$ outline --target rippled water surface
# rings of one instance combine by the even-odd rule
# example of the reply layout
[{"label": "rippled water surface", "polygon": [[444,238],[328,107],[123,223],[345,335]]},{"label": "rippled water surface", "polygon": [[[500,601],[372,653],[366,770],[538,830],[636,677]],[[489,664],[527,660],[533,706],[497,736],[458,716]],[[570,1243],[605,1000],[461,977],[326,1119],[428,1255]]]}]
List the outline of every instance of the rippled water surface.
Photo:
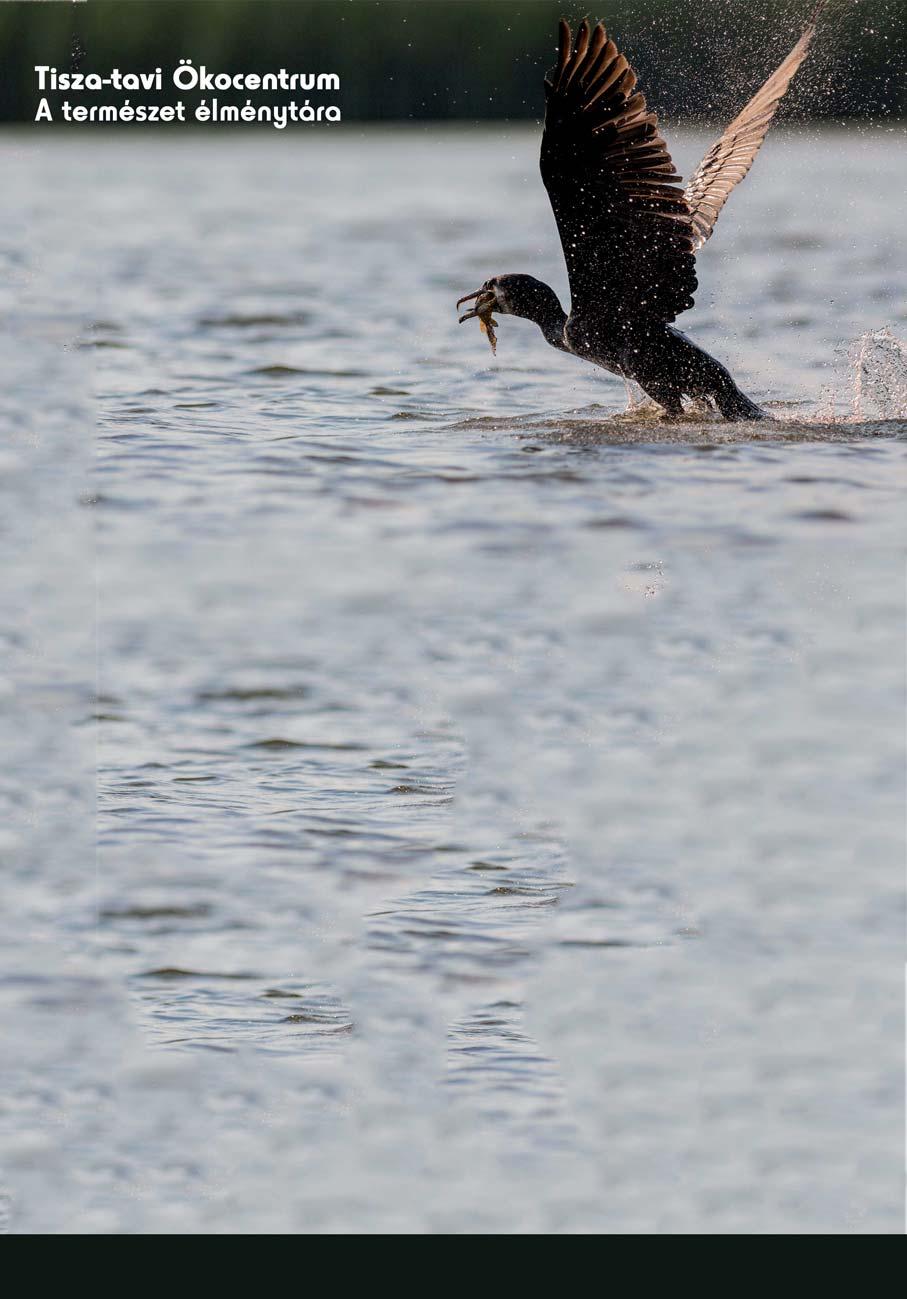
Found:
[{"label": "rippled water surface", "polygon": [[[531,129],[343,131],[332,134],[3,136],[5,207],[0,244],[5,430],[0,456],[2,713],[0,1002],[8,1046],[0,1070],[0,1215],[16,1231],[895,1231],[900,1230],[906,415],[893,369],[867,371],[856,412],[848,346],[869,330],[907,334],[898,133],[776,132],[700,258],[698,305],[681,322],[774,416],[754,429],[693,415],[673,426],[628,406],[623,382],[551,350],[528,322],[502,319],[496,360],[474,325],[457,327],[454,300],[496,272],[528,270],[567,292]],[[686,171],[709,141],[673,132]]]}]

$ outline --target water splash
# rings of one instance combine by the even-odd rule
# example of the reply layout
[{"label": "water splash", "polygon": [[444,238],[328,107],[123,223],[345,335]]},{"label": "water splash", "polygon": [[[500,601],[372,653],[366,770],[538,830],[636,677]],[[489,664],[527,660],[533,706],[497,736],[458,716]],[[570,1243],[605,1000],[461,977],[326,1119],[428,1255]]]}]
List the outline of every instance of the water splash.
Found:
[{"label": "water splash", "polygon": [[849,357],[853,370],[853,384],[852,417],[857,420],[863,420],[871,416],[887,419],[907,416],[907,346],[886,327],[863,335],[850,346]]},{"label": "water splash", "polygon": [[651,400],[639,385],[633,380],[623,375],[627,400],[627,405],[622,413],[624,416],[636,414],[641,410],[645,409],[652,404]]}]

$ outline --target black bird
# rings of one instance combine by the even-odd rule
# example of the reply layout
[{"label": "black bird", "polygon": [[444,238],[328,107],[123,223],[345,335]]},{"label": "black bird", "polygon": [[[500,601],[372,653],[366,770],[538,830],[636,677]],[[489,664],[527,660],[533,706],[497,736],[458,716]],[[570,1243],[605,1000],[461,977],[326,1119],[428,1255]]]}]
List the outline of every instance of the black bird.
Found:
[{"label": "black bird", "polygon": [[487,329],[494,311],[534,320],[550,344],[635,381],[673,417],[681,413],[683,396],[711,399],[726,419],[759,419],[764,412],[738,389],[726,368],[670,324],[693,303],[695,253],[709,237],[731,191],[748,172],[780,102],[807,53],[824,0],[820,2],[797,44],[708,152],[687,187],[683,190],[653,112],[649,112],[634,72],[602,26],[582,20],[574,39],[567,21],[560,21],[558,63],[545,80],[546,110],[540,161],[542,178],[550,198],[566,260],[572,300],[568,316],[551,287],[527,274],[497,275],[457,303],[477,301],[459,320],[478,317]]}]

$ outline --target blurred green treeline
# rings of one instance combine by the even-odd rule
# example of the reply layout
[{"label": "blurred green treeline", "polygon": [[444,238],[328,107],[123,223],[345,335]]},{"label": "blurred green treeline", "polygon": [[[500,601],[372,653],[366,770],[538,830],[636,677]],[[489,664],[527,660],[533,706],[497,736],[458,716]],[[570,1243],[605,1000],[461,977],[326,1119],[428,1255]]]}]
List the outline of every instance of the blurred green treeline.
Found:
[{"label": "blurred green treeline", "polygon": [[[570,0],[89,0],[85,3],[8,1],[0,6],[0,121],[32,121],[39,99],[33,66],[40,63],[87,72],[164,70],[165,92],[140,97],[150,102],[170,102],[180,97],[170,84],[170,72],[182,56],[218,72],[329,71],[341,75],[342,91],[327,98],[340,104],[345,120],[539,118],[542,113],[541,77],[553,60],[558,16],[576,20],[585,13]],[[695,121],[722,120],[735,110],[794,42],[815,0],[601,0],[600,16],[631,59],[653,107]],[[830,0],[814,53],[791,97],[791,113],[825,119],[906,117],[907,0]],[[82,103],[118,101],[113,93],[79,98]],[[259,97],[259,102],[301,97],[278,93]]]}]

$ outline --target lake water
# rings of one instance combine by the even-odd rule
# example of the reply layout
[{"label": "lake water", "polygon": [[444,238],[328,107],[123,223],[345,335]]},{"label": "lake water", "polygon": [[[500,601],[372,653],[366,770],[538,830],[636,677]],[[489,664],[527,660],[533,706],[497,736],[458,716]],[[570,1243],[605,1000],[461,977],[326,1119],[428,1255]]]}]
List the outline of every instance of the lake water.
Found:
[{"label": "lake water", "polygon": [[[901,131],[776,131],[701,255],[697,307],[680,321],[775,417],[759,427],[628,414],[623,382],[550,349],[530,323],[502,318],[496,360],[474,324],[457,327],[454,301],[496,272],[528,270],[567,293],[531,128],[358,130],[195,136],[7,133],[0,140],[6,192],[0,235],[4,436],[0,449],[0,705],[5,761],[0,787],[0,1218],[10,1231],[895,1232],[901,1231],[906,409],[897,343],[867,343],[857,404],[848,347],[870,330],[907,336]],[[709,139],[669,133],[686,172]]]}]

